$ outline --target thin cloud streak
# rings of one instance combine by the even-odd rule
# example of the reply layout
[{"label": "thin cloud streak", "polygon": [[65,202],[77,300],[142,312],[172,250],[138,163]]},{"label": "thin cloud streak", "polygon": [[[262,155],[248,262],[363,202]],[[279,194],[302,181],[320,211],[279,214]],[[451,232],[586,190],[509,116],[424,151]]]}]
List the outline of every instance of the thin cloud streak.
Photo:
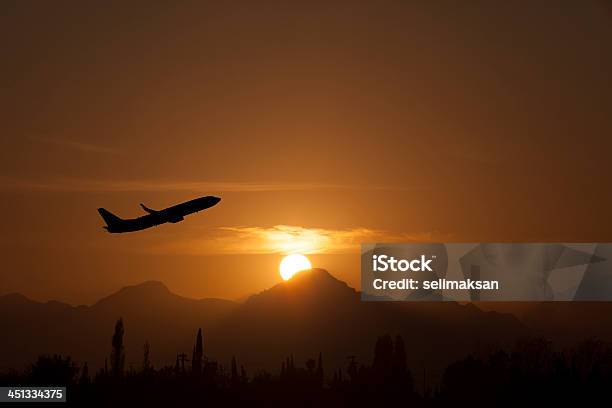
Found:
[{"label": "thin cloud streak", "polygon": [[93,153],[108,154],[116,154],[117,150],[112,148],[95,144],[85,143],[64,139],[51,138],[43,137],[30,137],[30,140],[40,142],[51,144],[83,152]]},{"label": "thin cloud streak", "polygon": [[433,233],[396,233],[387,231],[365,228],[340,229],[308,228],[297,226],[277,225],[270,227],[249,227],[245,226],[221,227],[217,229],[217,233],[210,237],[202,239],[197,238],[180,241],[153,248],[153,252],[165,254],[198,255],[274,254],[288,254],[292,253],[313,254],[346,254],[358,252],[360,243],[385,242],[428,242],[433,240]]},{"label": "thin cloud streak", "polygon": [[202,192],[263,192],[286,191],[333,190],[406,190],[401,187],[379,186],[368,186],[333,184],[315,183],[268,183],[209,181],[154,180],[96,180],[74,179],[55,179],[38,181],[13,179],[4,178],[1,183],[4,190],[93,193],[108,192],[166,192],[179,191]]}]

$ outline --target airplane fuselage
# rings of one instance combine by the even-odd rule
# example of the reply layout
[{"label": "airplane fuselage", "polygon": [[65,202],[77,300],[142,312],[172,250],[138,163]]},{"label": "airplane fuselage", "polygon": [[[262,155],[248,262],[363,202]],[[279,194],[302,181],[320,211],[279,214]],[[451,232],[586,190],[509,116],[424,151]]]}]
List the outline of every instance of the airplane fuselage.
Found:
[{"label": "airplane fuselage", "polygon": [[205,196],[188,201],[160,210],[151,210],[143,205],[141,205],[149,214],[135,218],[129,219],[122,219],[115,216],[101,207],[98,211],[107,224],[104,228],[111,233],[121,233],[138,231],[162,224],[167,223],[175,223],[183,221],[184,217],[211,207],[217,204],[222,199],[212,196]]}]

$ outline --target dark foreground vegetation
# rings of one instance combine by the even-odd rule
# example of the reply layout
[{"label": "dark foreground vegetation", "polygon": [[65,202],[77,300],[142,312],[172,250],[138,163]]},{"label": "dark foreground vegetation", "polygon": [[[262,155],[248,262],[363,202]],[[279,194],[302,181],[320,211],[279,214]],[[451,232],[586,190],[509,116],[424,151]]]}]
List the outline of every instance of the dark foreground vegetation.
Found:
[{"label": "dark foreground vegetation", "polygon": [[41,356],[23,373],[11,372],[0,375],[0,386],[67,386],[68,404],[78,406],[175,406],[187,403],[191,406],[379,406],[386,404],[397,406],[527,406],[561,404],[584,404],[607,400],[612,382],[612,347],[602,342],[590,339],[569,350],[554,351],[551,342],[543,339],[528,339],[518,342],[512,351],[499,350],[480,356],[472,355],[448,365],[439,383],[424,391],[416,392],[412,374],[407,365],[407,351],[401,337],[382,336],[376,341],[372,362],[362,363],[352,358],[347,359],[347,368],[325,373],[323,355],[298,363],[290,356],[280,363],[280,371],[274,374],[262,371],[250,374],[234,357],[227,369],[204,356],[201,329],[197,334],[191,355],[178,354],[173,365],[157,369],[150,364],[150,344],[144,344],[142,367],[126,369],[123,341],[124,321],[118,320],[111,341],[112,351],[102,370],[90,374],[87,363],[76,365],[69,356]]}]

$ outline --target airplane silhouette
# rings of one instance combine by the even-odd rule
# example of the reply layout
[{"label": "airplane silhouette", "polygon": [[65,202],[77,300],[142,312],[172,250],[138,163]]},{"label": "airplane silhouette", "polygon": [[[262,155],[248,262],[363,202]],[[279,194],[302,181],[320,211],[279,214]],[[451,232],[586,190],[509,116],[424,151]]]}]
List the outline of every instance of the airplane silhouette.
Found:
[{"label": "airplane silhouette", "polygon": [[167,223],[175,223],[183,221],[184,217],[191,214],[211,207],[217,204],[222,199],[214,196],[205,196],[181,203],[158,211],[150,209],[143,204],[139,205],[149,214],[133,219],[123,219],[115,215],[102,207],[97,210],[107,225],[103,227],[110,233],[121,233],[138,231],[162,224]]}]

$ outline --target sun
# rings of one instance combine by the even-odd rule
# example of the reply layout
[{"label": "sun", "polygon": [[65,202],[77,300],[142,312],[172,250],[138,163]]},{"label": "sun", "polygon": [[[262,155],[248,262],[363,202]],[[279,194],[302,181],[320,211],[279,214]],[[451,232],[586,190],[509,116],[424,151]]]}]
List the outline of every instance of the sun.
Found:
[{"label": "sun", "polygon": [[310,262],[307,257],[301,254],[292,254],[284,257],[280,263],[279,268],[282,279],[286,281],[290,279],[298,272],[303,270],[312,269],[312,266]]}]

